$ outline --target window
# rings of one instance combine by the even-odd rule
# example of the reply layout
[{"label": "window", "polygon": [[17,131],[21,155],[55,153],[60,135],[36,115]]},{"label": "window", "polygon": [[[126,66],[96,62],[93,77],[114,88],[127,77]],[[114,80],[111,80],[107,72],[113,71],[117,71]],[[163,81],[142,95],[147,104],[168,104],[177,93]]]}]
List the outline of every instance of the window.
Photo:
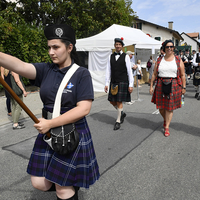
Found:
[{"label": "window", "polygon": [[176,38],[175,42],[175,46],[179,46],[179,42]]},{"label": "window", "polygon": [[155,37],[155,40],[161,41],[161,37]]},{"label": "window", "polygon": [[142,30],[142,23],[136,23],[135,25],[134,23],[134,28]]}]

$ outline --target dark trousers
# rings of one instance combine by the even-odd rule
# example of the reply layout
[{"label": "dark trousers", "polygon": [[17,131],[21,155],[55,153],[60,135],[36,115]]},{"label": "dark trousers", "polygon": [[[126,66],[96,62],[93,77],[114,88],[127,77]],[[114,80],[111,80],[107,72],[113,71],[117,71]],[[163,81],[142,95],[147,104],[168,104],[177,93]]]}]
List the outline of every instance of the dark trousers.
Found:
[{"label": "dark trousers", "polygon": [[6,102],[7,110],[9,114],[11,111],[11,101],[9,97],[7,97]]}]

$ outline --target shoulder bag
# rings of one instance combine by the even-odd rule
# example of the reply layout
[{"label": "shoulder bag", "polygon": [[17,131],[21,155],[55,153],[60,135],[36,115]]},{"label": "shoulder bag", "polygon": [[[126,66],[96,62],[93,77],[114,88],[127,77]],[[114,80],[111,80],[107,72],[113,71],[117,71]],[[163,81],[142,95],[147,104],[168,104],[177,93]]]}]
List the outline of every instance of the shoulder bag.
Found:
[{"label": "shoulder bag", "polygon": [[[23,92],[20,87],[19,87],[15,81],[13,75],[12,77],[12,73],[10,76],[12,89],[16,94],[18,96],[22,95],[23,93]],[[25,86],[20,75],[19,76],[20,80],[24,88],[25,88]]]},{"label": "shoulder bag", "polygon": [[[65,125],[53,128],[50,130],[51,138],[47,138],[45,134],[43,140],[46,142],[47,142],[54,151],[62,155],[67,155],[75,151],[78,145],[80,140],[79,138],[79,134],[76,129],[74,124],[69,124]],[[52,117],[53,118],[55,118],[59,116],[60,115],[61,101],[61,97],[64,87],[65,89],[66,84],[72,76],[74,73],[79,67],[77,64],[73,64],[73,65],[68,71],[64,77],[59,87],[56,97],[53,110]]]}]

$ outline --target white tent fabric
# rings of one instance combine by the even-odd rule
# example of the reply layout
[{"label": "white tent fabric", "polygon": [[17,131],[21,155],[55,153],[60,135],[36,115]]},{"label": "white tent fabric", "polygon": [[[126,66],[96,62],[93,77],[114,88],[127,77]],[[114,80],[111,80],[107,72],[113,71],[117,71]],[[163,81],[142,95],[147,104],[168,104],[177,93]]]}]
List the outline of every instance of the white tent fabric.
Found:
[{"label": "white tent fabric", "polygon": [[105,81],[106,66],[107,64],[109,55],[112,53],[112,50],[108,51],[93,51],[89,52],[89,57],[88,68],[90,72],[92,79],[94,90],[96,92],[102,92],[104,91]]},{"label": "white tent fabric", "polygon": [[154,39],[146,35],[145,33],[138,29],[133,28],[114,24],[102,32],[94,36],[82,39],[78,39],[76,44],[77,50],[78,51],[105,51],[110,50],[114,48],[114,38],[119,38],[123,37],[124,39],[125,46],[133,45],[137,45],[134,47],[139,48],[150,49],[154,48],[155,49],[159,49],[161,45],[161,42]]},{"label": "white tent fabric", "polygon": [[105,81],[106,65],[107,65],[109,55],[112,53],[112,49],[114,48],[114,38],[119,38],[123,37],[124,39],[125,46],[134,45],[135,45],[135,48],[150,49],[159,49],[161,45],[161,42],[153,39],[146,35],[145,33],[138,29],[133,28],[114,24],[108,28],[104,31],[94,36],[82,39],[77,39],[76,45],[77,51],[87,51],[89,52],[88,65],[88,70],[90,71],[92,78],[94,90],[96,92],[102,92],[104,91]]}]

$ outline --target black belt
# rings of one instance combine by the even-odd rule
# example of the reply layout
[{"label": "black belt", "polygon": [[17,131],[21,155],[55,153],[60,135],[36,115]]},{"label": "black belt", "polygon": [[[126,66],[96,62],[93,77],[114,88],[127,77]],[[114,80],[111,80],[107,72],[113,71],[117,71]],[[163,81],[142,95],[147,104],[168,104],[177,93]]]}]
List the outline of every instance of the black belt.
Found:
[{"label": "black belt", "polygon": [[177,79],[177,77],[174,78],[170,77],[159,77],[157,78],[164,79]]}]

